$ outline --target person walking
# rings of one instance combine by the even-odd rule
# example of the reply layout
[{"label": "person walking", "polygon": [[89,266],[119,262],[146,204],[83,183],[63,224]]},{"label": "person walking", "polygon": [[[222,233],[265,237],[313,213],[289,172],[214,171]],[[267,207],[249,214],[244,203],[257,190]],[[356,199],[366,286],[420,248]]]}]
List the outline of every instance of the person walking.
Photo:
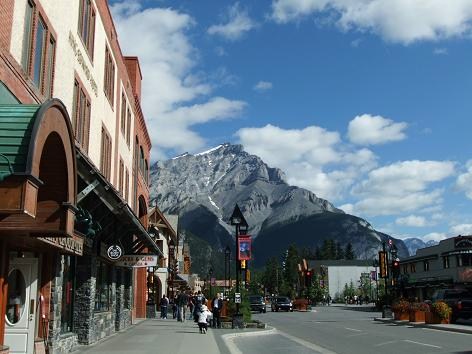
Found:
[{"label": "person walking", "polygon": [[215,297],[212,301],[212,307],[213,319],[212,324],[213,324],[212,328],[221,328],[220,317],[221,311],[223,306],[223,302],[221,298],[220,293],[217,293]]},{"label": "person walking", "polygon": [[178,294],[176,299],[177,311],[177,321],[184,322],[185,320],[185,310],[188,300],[188,298],[186,293],[182,291]]},{"label": "person walking", "polygon": [[208,319],[211,317],[212,313],[208,310],[207,306],[203,304],[200,309],[201,311],[199,312],[198,319],[198,323],[199,329],[201,334],[206,334],[208,326]]},{"label": "person walking", "polygon": [[194,298],[194,321],[198,323],[198,321],[199,313],[201,312],[202,304],[203,306],[206,302],[206,299],[202,293],[201,290],[199,290]]},{"label": "person walking", "polygon": [[169,303],[169,301],[165,294],[164,293],[160,301],[161,317],[159,318],[166,319],[167,319],[167,311]]}]

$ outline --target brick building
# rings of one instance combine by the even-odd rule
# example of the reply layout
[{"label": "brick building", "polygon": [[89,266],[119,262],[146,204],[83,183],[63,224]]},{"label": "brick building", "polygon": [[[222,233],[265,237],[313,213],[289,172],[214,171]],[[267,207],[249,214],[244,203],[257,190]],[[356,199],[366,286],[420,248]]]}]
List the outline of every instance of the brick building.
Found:
[{"label": "brick building", "polygon": [[0,5],[0,314],[0,346],[8,346],[12,352],[32,353],[34,347],[49,346],[49,353],[67,353],[78,343],[90,344],[130,325],[135,317],[145,317],[147,296],[146,268],[118,267],[112,259],[110,251],[120,250],[124,254],[163,254],[148,231],[149,167],[151,144],[141,107],[141,72],[138,58],[122,55],[107,0],[1,0]]}]

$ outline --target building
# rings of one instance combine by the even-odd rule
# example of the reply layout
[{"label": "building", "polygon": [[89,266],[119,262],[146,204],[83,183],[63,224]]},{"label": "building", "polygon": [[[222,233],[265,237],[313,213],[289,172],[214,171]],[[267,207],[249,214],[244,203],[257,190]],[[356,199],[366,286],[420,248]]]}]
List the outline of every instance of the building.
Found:
[{"label": "building", "polygon": [[0,345],[8,345],[13,353],[32,353],[34,347],[47,346],[50,353],[67,353],[77,344],[91,344],[130,325],[134,319],[146,316],[147,286],[147,267],[134,268],[118,266],[114,258],[120,255],[163,255],[154,238],[148,231],[149,167],[151,144],[141,107],[141,73],[138,57],[123,57],[107,0],[1,0],[0,5],[0,287]]},{"label": "building", "polygon": [[399,284],[403,291],[404,295],[413,298],[417,297],[419,300],[430,299],[435,290],[442,288],[467,288],[472,289],[472,236],[459,236],[440,241],[438,245],[428,247],[417,250],[416,255],[407,258],[400,261],[400,280]]},{"label": "building", "polygon": [[375,282],[370,279],[373,271],[375,275],[376,270],[372,265],[372,260],[309,260],[307,267],[317,274],[325,287],[328,287],[330,295],[332,299],[337,299],[341,298],[346,285],[348,286],[352,283],[355,289],[359,288],[361,285],[361,278],[368,279],[369,290],[371,294],[371,299],[375,297]]}]

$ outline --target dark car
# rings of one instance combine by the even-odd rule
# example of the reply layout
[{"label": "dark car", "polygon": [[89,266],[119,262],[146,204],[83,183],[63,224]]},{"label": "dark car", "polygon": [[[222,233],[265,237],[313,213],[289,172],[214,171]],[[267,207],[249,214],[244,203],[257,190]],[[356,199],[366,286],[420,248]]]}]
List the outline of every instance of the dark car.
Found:
[{"label": "dark car", "polygon": [[271,311],[276,311],[283,310],[293,312],[293,305],[289,297],[275,297],[272,301],[271,307]]},{"label": "dark car", "polygon": [[451,318],[450,317],[451,323],[456,322],[458,318],[464,319],[468,319],[472,318],[472,292],[468,290],[464,289],[440,289],[433,294],[432,301],[443,301],[451,307],[452,311]]},{"label": "dark car", "polygon": [[258,295],[250,295],[249,298],[250,307],[251,311],[257,311],[261,313],[265,313],[266,311],[266,305],[263,297]]}]

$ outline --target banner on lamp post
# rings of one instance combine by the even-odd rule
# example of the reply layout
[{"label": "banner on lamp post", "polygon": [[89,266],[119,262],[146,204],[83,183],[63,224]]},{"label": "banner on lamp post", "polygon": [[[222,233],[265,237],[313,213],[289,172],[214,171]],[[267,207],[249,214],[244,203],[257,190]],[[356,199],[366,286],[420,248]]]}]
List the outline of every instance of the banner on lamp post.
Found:
[{"label": "banner on lamp post", "polygon": [[250,235],[240,235],[238,238],[238,259],[241,260],[251,260],[251,248],[252,244],[251,243],[251,239]]}]

